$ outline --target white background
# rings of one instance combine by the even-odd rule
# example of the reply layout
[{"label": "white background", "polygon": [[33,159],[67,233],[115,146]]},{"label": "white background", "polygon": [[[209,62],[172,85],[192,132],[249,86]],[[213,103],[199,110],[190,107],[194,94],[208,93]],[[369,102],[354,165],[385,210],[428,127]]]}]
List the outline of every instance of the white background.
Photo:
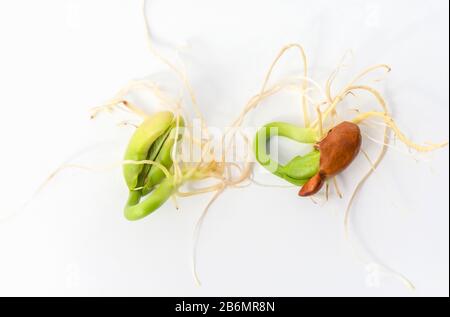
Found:
[{"label": "white background", "polygon": [[[170,202],[151,216],[132,224],[123,218],[122,210],[127,194],[119,168],[98,172],[67,170],[57,176],[22,212],[0,225],[0,295],[124,295],[243,296],[449,296],[449,164],[448,148],[414,160],[402,145],[397,144],[367,184],[356,202],[352,220],[361,239],[379,260],[409,277],[418,289],[412,293],[394,278],[383,278],[379,287],[368,287],[366,269],[354,259],[343,236],[343,211],[351,191],[368,164],[361,158],[340,179],[346,197],[340,201],[333,192],[328,203],[316,205],[296,195],[297,189],[252,187],[227,191],[212,208],[205,222],[199,245],[198,267],[203,286],[197,288],[192,279],[190,258],[193,227],[210,195],[181,200],[181,211],[176,211]],[[179,48],[204,114],[210,124],[220,127],[229,125],[246,102],[260,87],[265,71],[283,44],[299,42],[306,48],[310,61],[312,76],[322,83],[348,49],[352,49],[355,57],[348,72],[349,76],[372,64],[389,63],[394,70],[381,86],[395,118],[404,132],[416,142],[448,140],[449,92],[448,0],[342,1],[260,1],[154,0],[148,4],[148,18],[159,47],[164,51]],[[89,109],[105,101],[131,79],[141,78],[167,69],[150,55],[147,49],[139,1],[99,0],[0,1],[0,74],[1,108],[0,141],[1,147],[0,170],[1,216],[6,216],[17,210],[56,167],[80,151],[85,151],[84,160],[92,166],[104,166],[119,161],[132,128],[115,126],[121,116],[102,115],[97,121],[89,121]],[[297,124],[298,104],[292,99],[282,98],[265,104],[253,114],[251,124],[262,124],[267,121],[286,117]],[[294,54],[287,54],[283,69],[299,70],[299,64]],[[374,146],[365,139],[365,147]]]}]

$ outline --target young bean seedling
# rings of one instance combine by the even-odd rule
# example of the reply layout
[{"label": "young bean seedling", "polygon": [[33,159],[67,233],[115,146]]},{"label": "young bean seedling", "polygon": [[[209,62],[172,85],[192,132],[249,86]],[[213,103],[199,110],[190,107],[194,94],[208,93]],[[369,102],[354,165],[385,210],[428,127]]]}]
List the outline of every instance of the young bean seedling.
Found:
[{"label": "young bean seedling", "polygon": [[[396,137],[411,149],[421,152],[431,151],[447,146],[447,142],[436,144],[428,143],[424,145],[417,144],[409,140],[400,130],[389,113],[386,102],[379,91],[370,86],[358,83],[365,77],[376,70],[392,71],[390,67],[384,64],[370,67],[357,76],[333,98],[331,91],[331,86],[340,69],[341,65],[334,71],[328,80],[324,90],[314,81],[307,77],[307,68],[306,56],[302,47],[296,44],[292,44],[283,48],[270,68],[258,99],[246,107],[242,115],[243,117],[264,98],[271,95],[266,91],[274,91],[278,92],[280,87],[275,86],[266,90],[266,86],[275,65],[283,54],[288,50],[294,48],[298,49],[304,65],[304,75],[301,79],[303,85],[310,83],[324,96],[324,100],[314,101],[305,99],[307,86],[300,86],[303,104],[304,126],[299,126],[281,122],[275,122],[267,124],[260,129],[255,136],[254,147],[255,157],[259,164],[277,176],[296,186],[302,186],[298,194],[303,197],[315,195],[326,184],[326,195],[328,199],[328,180],[332,178],[338,195],[342,197],[337,181],[336,176],[352,163],[361,150],[363,136],[358,125],[363,123],[369,119],[378,119],[382,121],[384,126],[384,137],[379,155],[374,162],[369,159],[367,153],[363,152],[371,165],[369,171],[358,183],[349,200],[344,219],[346,237],[349,238],[349,224],[350,210],[356,194],[370,175],[376,169],[383,158],[389,145],[388,132],[392,131]],[[315,147],[309,154],[295,157],[284,166],[272,160],[266,148],[270,138],[275,136],[284,137],[305,144],[311,144]],[[336,123],[339,119],[337,108],[349,94],[355,96],[358,91],[368,92],[376,100],[382,111],[359,112],[353,120]],[[363,259],[357,255],[367,266],[398,277],[410,288],[414,288],[413,284],[400,274],[389,269],[373,260]],[[312,104],[318,116],[312,121],[309,116],[309,108]]]}]

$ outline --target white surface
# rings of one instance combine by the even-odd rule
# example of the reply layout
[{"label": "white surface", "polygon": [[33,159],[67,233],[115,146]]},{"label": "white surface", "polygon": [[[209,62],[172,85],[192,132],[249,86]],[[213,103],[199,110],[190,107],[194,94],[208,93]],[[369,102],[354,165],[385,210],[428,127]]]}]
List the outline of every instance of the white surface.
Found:
[{"label": "white surface", "polygon": [[[127,195],[119,169],[96,173],[74,170],[62,172],[21,214],[0,226],[0,295],[101,295],[330,296],[414,296],[449,295],[449,148],[425,156],[430,160],[418,162],[398,151],[391,151],[357,200],[352,220],[365,243],[380,260],[406,275],[416,284],[417,292],[411,292],[395,279],[383,279],[379,288],[367,287],[365,270],[352,256],[343,234],[343,209],[356,180],[367,165],[362,159],[341,178],[346,198],[341,201],[333,194],[329,203],[319,206],[296,196],[296,189],[250,188],[228,191],[217,201],[205,222],[200,241],[198,269],[204,286],[195,287],[190,270],[191,235],[196,221],[209,196],[181,200],[182,212],[176,212],[170,202],[144,221],[129,223],[122,217],[122,208]],[[373,64],[389,63],[394,71],[381,86],[397,121],[407,135],[419,142],[448,140],[449,92],[448,0],[348,1],[256,1],[159,0],[149,2],[150,24],[157,39],[167,47],[180,47],[201,106],[209,123],[220,127],[228,125],[248,99],[259,90],[266,69],[284,43],[298,42],[305,47],[310,59],[311,75],[322,83],[348,48],[354,51],[355,59],[348,75]],[[52,170],[80,150],[98,147],[96,151],[86,153],[87,160],[95,167],[119,161],[131,130],[114,126],[120,119],[106,115],[93,122],[88,120],[88,110],[109,98],[129,80],[166,70],[147,51],[139,1],[55,1],[37,1],[1,1],[0,6],[0,83],[2,91],[0,137],[2,148],[0,171],[1,212],[4,216],[25,202]],[[284,117],[274,101],[252,114],[252,124]],[[287,54],[283,70],[300,68],[293,54]],[[286,115],[298,112],[298,104],[290,99],[285,100]]]}]

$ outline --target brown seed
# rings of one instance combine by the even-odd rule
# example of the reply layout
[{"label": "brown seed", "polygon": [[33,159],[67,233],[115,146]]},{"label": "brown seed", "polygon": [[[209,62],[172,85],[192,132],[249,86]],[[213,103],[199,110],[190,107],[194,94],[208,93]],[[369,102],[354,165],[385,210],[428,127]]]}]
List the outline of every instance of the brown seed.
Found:
[{"label": "brown seed", "polygon": [[359,152],[362,140],[360,129],[356,124],[349,122],[343,122],[338,125],[329,131],[326,137],[314,146],[320,151],[320,159],[319,172],[306,183],[302,188],[299,193],[300,196],[309,196],[318,192],[321,188],[327,178],[338,174],[351,164]]},{"label": "brown seed", "polygon": [[321,175],[322,174],[318,173],[316,175],[311,178],[308,182],[303,185],[299,193],[300,196],[305,197],[310,196],[315,194],[320,190],[323,185],[325,180]]}]

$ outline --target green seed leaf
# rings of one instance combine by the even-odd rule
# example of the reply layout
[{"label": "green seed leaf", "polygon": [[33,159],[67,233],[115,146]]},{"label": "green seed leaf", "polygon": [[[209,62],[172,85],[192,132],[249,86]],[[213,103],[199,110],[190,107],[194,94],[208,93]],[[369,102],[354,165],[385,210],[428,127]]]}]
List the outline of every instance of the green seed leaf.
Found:
[{"label": "green seed leaf", "polygon": [[[177,123],[175,119],[174,122],[169,129],[168,133],[157,155],[153,160],[159,163],[168,169],[172,166],[173,162],[172,163],[171,153],[176,140],[176,139],[181,140],[181,135],[176,136],[177,130],[176,125]],[[148,172],[145,179],[144,186],[142,191],[143,195],[147,194],[152,190],[154,186],[160,183],[165,177],[164,172],[157,166],[152,166]],[[179,124],[179,128],[184,127],[184,121],[180,116]]]},{"label": "green seed leaf", "polygon": [[[154,142],[165,133],[172,123],[174,117],[172,112],[160,112],[148,118],[137,128],[130,141],[127,148],[124,159],[126,160],[139,161],[146,160],[150,149]],[[134,190],[138,185],[139,176],[145,165],[126,164],[123,168],[123,172],[127,185],[130,190]]]},{"label": "green seed leaf", "polygon": [[320,151],[315,150],[304,156],[298,156],[292,159],[287,165],[283,167],[283,171],[285,175],[289,176],[290,178],[299,179],[308,179],[315,175],[319,171],[320,159]]}]

